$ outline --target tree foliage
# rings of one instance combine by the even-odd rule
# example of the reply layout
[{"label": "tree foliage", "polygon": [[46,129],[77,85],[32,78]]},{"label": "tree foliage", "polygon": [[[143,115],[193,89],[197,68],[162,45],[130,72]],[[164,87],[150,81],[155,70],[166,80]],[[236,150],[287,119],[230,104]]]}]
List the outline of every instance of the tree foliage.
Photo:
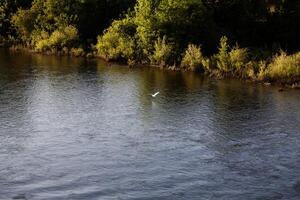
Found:
[{"label": "tree foliage", "polygon": [[0,35],[4,37],[13,34],[11,27],[11,25],[10,20],[12,16],[18,9],[23,8],[29,7],[31,3],[31,0],[0,0]]},{"label": "tree foliage", "polygon": [[[184,59],[192,61],[199,60],[203,54],[206,58],[210,55],[216,55],[209,62],[205,58],[204,67],[212,65],[219,69],[227,72],[240,67],[249,59],[249,51],[245,47],[252,49],[267,49],[273,52],[284,48],[289,54],[299,50],[300,20],[300,1],[295,0],[174,0],[0,0],[0,31],[1,37],[13,36],[23,43],[40,51],[44,50],[70,48],[77,49],[92,50],[91,46],[95,43],[96,50],[100,56],[109,59],[145,63],[167,63],[180,65]],[[241,47],[231,48],[224,35],[231,41],[237,42]],[[201,46],[201,56],[197,54],[199,46]],[[221,44],[217,43],[221,38]]]},{"label": "tree foliage", "polygon": [[[38,34],[44,34],[46,31],[49,35],[56,34],[67,27],[71,26],[77,29],[79,39],[82,44],[89,46],[91,42],[95,41],[96,37],[102,32],[104,28],[108,26],[111,20],[117,17],[131,5],[133,4],[134,0],[121,0],[117,1],[97,0],[32,0],[31,6],[18,8],[10,19],[8,19],[16,30],[19,38],[24,42],[28,44],[31,44],[35,42],[34,38],[38,38]],[[109,10],[115,11],[110,14]],[[10,2],[14,0],[6,0]]]}]

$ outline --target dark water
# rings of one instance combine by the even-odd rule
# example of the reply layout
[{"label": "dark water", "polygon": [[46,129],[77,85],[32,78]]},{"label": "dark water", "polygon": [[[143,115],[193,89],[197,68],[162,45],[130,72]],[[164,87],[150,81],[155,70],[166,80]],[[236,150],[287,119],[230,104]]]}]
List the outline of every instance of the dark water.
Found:
[{"label": "dark water", "polygon": [[[98,61],[85,61],[80,59],[60,58],[47,56],[11,54],[1,49],[0,56],[0,199],[49,199],[53,200],[70,199],[154,199],[226,199],[236,200],[259,199],[263,200],[288,199],[296,200],[300,198],[300,91],[291,90],[280,93],[277,88],[244,83],[239,81],[218,81],[206,79],[199,75],[150,69],[130,69],[126,67],[106,66]],[[155,100],[148,94],[161,91]]]}]

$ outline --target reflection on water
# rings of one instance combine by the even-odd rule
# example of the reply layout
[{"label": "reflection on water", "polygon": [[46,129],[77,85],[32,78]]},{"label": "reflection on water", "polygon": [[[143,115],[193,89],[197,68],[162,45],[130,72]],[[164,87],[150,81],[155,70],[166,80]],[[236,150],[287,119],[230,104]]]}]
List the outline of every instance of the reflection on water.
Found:
[{"label": "reflection on water", "polygon": [[[107,66],[99,61],[89,61],[75,58],[14,54],[1,49],[0,57],[0,199],[296,199],[300,199],[300,107],[299,103],[300,93],[292,90],[280,93],[275,88],[229,80],[218,81],[205,79],[202,75],[158,70],[150,68],[132,69],[125,66]],[[149,94],[160,91],[156,98],[152,98]]]}]

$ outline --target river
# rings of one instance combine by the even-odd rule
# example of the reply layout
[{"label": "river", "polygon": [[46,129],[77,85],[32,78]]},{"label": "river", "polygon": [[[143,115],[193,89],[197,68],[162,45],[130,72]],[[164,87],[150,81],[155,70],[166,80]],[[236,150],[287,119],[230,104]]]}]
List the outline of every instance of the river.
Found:
[{"label": "river", "polygon": [[[215,80],[206,78],[199,74],[168,71],[145,67],[132,69],[125,66],[109,65],[97,60],[88,61],[84,59],[12,53],[2,49],[0,53],[0,199],[54,200],[69,199],[107,200],[114,199],[156,200],[197,199],[251,200],[300,199],[300,91],[290,89],[279,93],[277,87],[261,85],[234,80]],[[155,99],[149,95],[157,91],[161,92]]]}]

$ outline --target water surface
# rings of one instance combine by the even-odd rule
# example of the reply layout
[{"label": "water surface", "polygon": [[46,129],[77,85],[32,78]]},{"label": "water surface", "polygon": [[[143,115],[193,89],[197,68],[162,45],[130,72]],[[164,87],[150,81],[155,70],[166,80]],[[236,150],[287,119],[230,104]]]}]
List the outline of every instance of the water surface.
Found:
[{"label": "water surface", "polygon": [[[99,61],[86,61],[82,59],[11,53],[1,49],[0,54],[0,199],[56,200],[60,199],[109,199],[229,199],[233,200],[248,199],[290,199],[295,200],[300,198],[300,92],[295,90],[279,92],[276,87],[269,87],[232,80],[209,80],[198,74],[174,72],[146,68],[140,69],[131,69],[125,66],[109,66]],[[160,91],[159,95],[154,99],[149,94]]]}]

